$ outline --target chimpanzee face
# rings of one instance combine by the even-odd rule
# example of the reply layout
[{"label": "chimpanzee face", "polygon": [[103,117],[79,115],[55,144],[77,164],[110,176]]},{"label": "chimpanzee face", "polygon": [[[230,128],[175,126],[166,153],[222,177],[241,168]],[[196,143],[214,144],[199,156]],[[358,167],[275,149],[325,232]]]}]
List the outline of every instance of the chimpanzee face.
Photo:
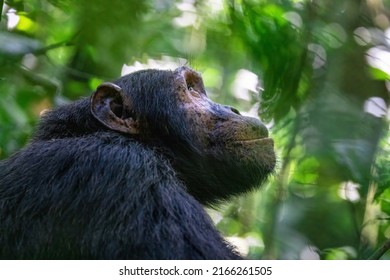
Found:
[{"label": "chimpanzee face", "polygon": [[137,72],[121,78],[113,84],[107,83],[100,86],[92,97],[92,113],[103,124],[110,129],[118,131],[141,142],[165,155],[171,162],[173,167],[186,186],[188,191],[203,203],[211,203],[238,193],[244,192],[259,185],[275,167],[275,157],[272,139],[268,137],[268,130],[258,119],[242,116],[235,108],[215,103],[208,98],[200,74],[187,67],[181,67],[173,71],[148,70]]},{"label": "chimpanzee face", "polygon": [[208,98],[205,90],[201,76],[196,72],[186,67],[181,67],[175,71],[178,87],[177,94],[179,95],[180,107],[185,111],[186,118],[194,129],[197,138],[202,147],[203,151],[209,154],[213,154],[221,148],[224,150],[224,153],[229,153],[231,158],[240,162],[247,161],[259,164],[271,170],[273,169],[275,162],[275,158],[273,150],[273,140],[268,137],[268,129],[257,119],[243,116],[235,109],[231,107],[215,103]]}]

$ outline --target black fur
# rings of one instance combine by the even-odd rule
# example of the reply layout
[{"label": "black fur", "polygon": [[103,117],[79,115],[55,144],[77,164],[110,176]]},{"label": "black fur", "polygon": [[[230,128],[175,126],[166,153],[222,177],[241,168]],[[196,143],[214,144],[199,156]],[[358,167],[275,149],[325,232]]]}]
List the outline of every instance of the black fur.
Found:
[{"label": "black fur", "polygon": [[[213,203],[234,194],[250,189],[261,182],[274,166],[266,168],[254,166],[244,170],[258,174],[253,176],[237,178],[237,173],[229,176],[229,170],[224,170],[223,164],[234,159],[227,156],[213,160],[210,155],[204,155],[196,133],[177,97],[178,86],[175,80],[178,72],[149,70],[138,72],[122,78],[115,82],[132,101],[132,109],[122,114],[138,119],[143,133],[136,135],[128,135],[108,129],[91,114],[91,102],[88,98],[53,110],[43,117],[31,142],[27,147],[6,160],[0,162],[0,258],[5,259],[240,259],[240,255],[223,239],[202,207],[201,203]],[[220,119],[227,118],[231,112],[221,110]],[[239,183],[243,186],[242,190],[236,188]]]}]

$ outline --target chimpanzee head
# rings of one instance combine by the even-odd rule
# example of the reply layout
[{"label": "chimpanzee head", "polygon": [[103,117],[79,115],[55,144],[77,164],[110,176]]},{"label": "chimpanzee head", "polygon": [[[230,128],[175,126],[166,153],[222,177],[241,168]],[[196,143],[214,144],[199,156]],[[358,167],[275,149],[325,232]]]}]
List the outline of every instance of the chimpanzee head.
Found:
[{"label": "chimpanzee head", "polygon": [[146,70],[133,73],[123,77],[113,83],[105,83],[99,86],[91,99],[91,110],[94,117],[108,129],[119,132],[153,149],[170,161],[178,176],[187,188],[187,191],[204,204],[209,204],[249,190],[260,185],[267,176],[273,171],[275,164],[275,156],[273,148],[273,140],[268,137],[268,130],[258,119],[242,116],[235,108],[215,103],[208,98],[200,74],[187,67],[180,67],[174,71]]}]

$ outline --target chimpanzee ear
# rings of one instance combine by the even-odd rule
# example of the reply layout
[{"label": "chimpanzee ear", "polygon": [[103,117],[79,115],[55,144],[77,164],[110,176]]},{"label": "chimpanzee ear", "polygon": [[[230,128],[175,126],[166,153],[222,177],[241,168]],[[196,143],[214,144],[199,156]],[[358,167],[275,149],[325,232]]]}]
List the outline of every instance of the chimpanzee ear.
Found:
[{"label": "chimpanzee ear", "polygon": [[130,109],[126,105],[125,97],[120,87],[112,83],[102,83],[96,90],[93,94],[91,98],[91,111],[94,117],[107,127],[113,130],[128,134],[139,134],[139,127],[138,122],[131,117],[127,117],[129,114],[125,111]]}]

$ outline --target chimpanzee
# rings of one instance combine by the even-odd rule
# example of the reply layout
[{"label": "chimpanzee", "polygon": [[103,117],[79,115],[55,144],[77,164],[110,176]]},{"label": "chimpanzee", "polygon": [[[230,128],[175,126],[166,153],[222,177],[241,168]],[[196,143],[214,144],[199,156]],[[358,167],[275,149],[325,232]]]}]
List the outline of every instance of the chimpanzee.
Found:
[{"label": "chimpanzee", "polygon": [[204,210],[202,205],[212,205],[259,186],[274,169],[275,159],[273,144],[264,125],[257,119],[243,116],[234,108],[214,103],[208,98],[200,74],[187,67],[180,67],[174,71],[160,70],[142,70],[123,77],[112,83],[102,83],[91,96],[47,112],[42,118],[35,134],[27,147],[0,163],[0,258],[5,259],[241,259],[240,254],[221,236]]}]

